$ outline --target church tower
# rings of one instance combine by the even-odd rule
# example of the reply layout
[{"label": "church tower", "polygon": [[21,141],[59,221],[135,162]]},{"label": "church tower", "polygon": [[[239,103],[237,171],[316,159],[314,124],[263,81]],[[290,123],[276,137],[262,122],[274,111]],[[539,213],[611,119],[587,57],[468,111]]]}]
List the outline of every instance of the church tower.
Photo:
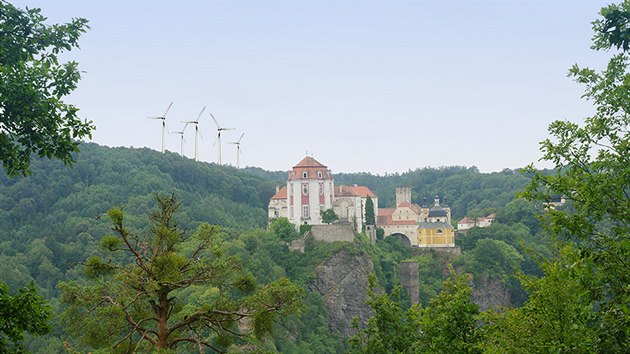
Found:
[{"label": "church tower", "polygon": [[287,195],[288,217],[291,222],[296,225],[304,225],[302,224],[317,225],[322,224],[321,211],[332,208],[333,203],[334,183],[330,170],[324,165],[315,160],[313,157],[305,156],[289,173],[287,184]]}]

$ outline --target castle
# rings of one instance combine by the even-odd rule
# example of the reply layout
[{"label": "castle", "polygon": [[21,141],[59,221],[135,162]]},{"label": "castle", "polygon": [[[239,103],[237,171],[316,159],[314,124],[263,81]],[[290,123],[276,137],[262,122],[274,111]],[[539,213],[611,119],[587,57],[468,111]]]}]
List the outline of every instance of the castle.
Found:
[{"label": "castle", "polygon": [[285,217],[295,225],[323,225],[322,212],[332,208],[341,221],[350,222],[355,228],[360,228],[365,223],[365,206],[368,197],[373,200],[375,216],[378,210],[378,198],[370,189],[364,186],[335,186],[331,170],[310,156],[306,156],[288,172],[287,185],[277,190],[270,200],[268,210],[268,219],[272,220],[281,217]]},{"label": "castle", "polygon": [[380,208],[377,214],[377,227],[383,228],[385,237],[394,236],[399,238],[404,242],[411,246],[422,247],[455,247],[454,238],[454,229],[451,223],[451,209],[445,205],[440,205],[440,199],[437,194],[434,198],[434,204],[430,208],[425,200],[422,206],[411,202],[411,187],[402,187],[396,189],[396,208]]},{"label": "castle", "polygon": [[393,236],[399,238],[409,246],[424,247],[454,247],[454,229],[451,225],[451,211],[449,207],[440,204],[440,199],[436,194],[433,206],[429,208],[424,202],[422,207],[411,202],[411,187],[396,188],[396,208],[378,208],[378,198],[368,187],[355,185],[349,186],[335,186],[331,169],[307,155],[288,172],[287,185],[277,189],[275,194],[271,197],[268,208],[268,217],[270,221],[285,216],[293,225],[323,225],[322,212],[329,209],[333,209],[341,222],[351,223],[355,230],[360,229],[365,222],[365,208],[368,197],[372,199],[377,227],[383,228],[385,237]]}]

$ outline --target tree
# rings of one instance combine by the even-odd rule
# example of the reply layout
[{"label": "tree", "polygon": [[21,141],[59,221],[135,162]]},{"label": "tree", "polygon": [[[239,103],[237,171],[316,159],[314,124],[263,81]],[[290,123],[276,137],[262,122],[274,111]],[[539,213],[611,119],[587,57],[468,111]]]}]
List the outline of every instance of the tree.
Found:
[{"label": "tree", "polygon": [[480,353],[479,347],[482,342],[482,333],[478,327],[479,311],[478,305],[471,301],[472,290],[469,284],[469,276],[465,274],[456,274],[451,266],[451,276],[442,283],[442,290],[437,297],[431,300],[428,307],[422,310],[416,318],[417,326],[421,331],[421,339],[414,346],[414,352],[459,353]]},{"label": "tree", "polygon": [[368,225],[375,225],[375,218],[374,205],[372,199],[368,196],[366,200],[365,209],[365,224]]},{"label": "tree", "polygon": [[468,275],[464,274],[457,275],[451,266],[451,277],[442,283],[442,292],[435,298],[430,301],[428,307],[423,309],[419,306],[415,305],[405,310],[401,305],[400,296],[400,287],[395,287],[390,296],[376,286],[376,278],[372,275],[369,280],[368,304],[374,313],[365,328],[359,330],[354,336],[349,339],[350,351],[358,353],[387,353],[394,352],[401,353],[406,352],[421,353],[475,353],[480,352],[480,347],[483,341],[482,332],[478,326],[479,313],[478,306],[471,301],[472,290],[469,285]]},{"label": "tree", "polygon": [[33,152],[41,157],[56,158],[70,165],[74,160],[73,153],[78,151],[78,139],[91,136],[92,124],[77,117],[78,109],[73,105],[64,103],[62,99],[76,89],[80,74],[77,62],[59,63],[58,55],[78,46],[78,38],[88,28],[86,19],[76,18],[66,24],[47,25],[40,9],[19,9],[5,1],[0,0],[0,160],[8,174],[12,175],[29,173],[30,159]]},{"label": "tree", "polygon": [[325,224],[330,224],[338,220],[339,219],[333,208],[329,208],[331,209],[324,210],[321,214],[322,218],[322,222],[327,223]]},{"label": "tree", "polygon": [[545,260],[541,265],[545,275],[543,278],[521,275],[523,286],[530,294],[528,301],[520,308],[493,310],[483,314],[485,345],[484,351],[492,353],[508,352],[529,353],[569,353],[581,353],[602,352],[597,350],[597,334],[596,327],[592,326],[592,305],[588,300],[588,290],[581,285],[579,279],[588,274],[589,270],[582,262],[576,261],[573,249],[569,246],[565,246],[557,251],[556,258]]},{"label": "tree", "polygon": [[630,140],[628,136],[628,128],[630,124],[630,74],[627,67],[630,63],[628,22],[630,18],[630,1],[626,0],[618,5],[611,5],[602,9],[601,14],[603,18],[593,23],[595,32],[593,49],[600,50],[621,49],[609,61],[606,69],[601,72],[575,65],[570,70],[570,76],[587,87],[583,97],[593,102],[597,111],[581,125],[566,121],[555,121],[548,127],[552,137],[542,142],[543,159],[555,164],[555,171],[547,175],[529,168],[534,175],[531,183],[524,193],[528,199],[547,202],[555,195],[565,195],[572,207],[567,210],[549,210],[545,216],[547,227],[561,245],[569,245],[575,254],[573,267],[583,266],[591,270],[578,279],[583,289],[589,292],[588,300],[592,307],[594,318],[591,326],[599,330],[597,352],[624,352],[630,345],[630,293],[627,288],[630,283],[630,170]]},{"label": "tree", "polygon": [[48,321],[51,315],[50,309],[41,296],[37,294],[35,287],[32,283],[26,287],[19,290],[17,294],[12,297],[9,293],[9,287],[0,280],[0,352],[6,352],[13,347],[14,350],[21,349],[21,342],[24,337],[24,332],[28,332],[35,335],[40,335],[50,332],[50,327]]},{"label": "tree", "polygon": [[[254,335],[261,337],[270,331],[275,317],[288,314],[296,309],[302,290],[283,278],[265,286],[258,286],[252,276],[245,272],[237,257],[225,255],[220,244],[219,227],[203,224],[192,236],[187,236],[178,229],[174,216],[180,204],[174,196],[156,195],[157,209],[150,213],[150,236],[144,237],[127,229],[124,212],[119,208],[111,209],[108,214],[112,221],[115,235],[104,236],[101,244],[106,251],[125,254],[128,258],[110,257],[107,261],[95,255],[86,261],[86,272],[93,280],[85,286],[74,282],[60,284],[62,302],[66,307],[62,317],[69,323],[69,329],[88,345],[126,351],[164,349],[172,349],[185,343],[201,348],[206,347],[221,353],[235,341],[249,341],[248,329],[240,328],[244,321],[251,321]],[[192,291],[197,295],[189,301],[184,300]]]},{"label": "tree", "polygon": [[281,239],[285,241],[291,241],[299,237],[298,233],[297,233],[295,225],[291,224],[289,220],[285,217],[280,217],[273,221],[270,226],[270,230],[277,236]]},{"label": "tree", "polygon": [[[376,353],[403,352],[409,349],[412,345],[414,341],[418,339],[418,328],[413,327],[411,321],[411,313],[415,311],[411,309],[405,310],[401,304],[401,289],[399,286],[395,287],[390,294],[385,293],[379,286],[375,274],[370,274],[368,280],[369,284],[368,291],[368,298],[367,303],[373,312],[373,316],[369,318],[367,326],[359,331],[349,339],[350,349],[350,353]],[[358,329],[359,327],[358,318],[354,319],[353,326]]]}]

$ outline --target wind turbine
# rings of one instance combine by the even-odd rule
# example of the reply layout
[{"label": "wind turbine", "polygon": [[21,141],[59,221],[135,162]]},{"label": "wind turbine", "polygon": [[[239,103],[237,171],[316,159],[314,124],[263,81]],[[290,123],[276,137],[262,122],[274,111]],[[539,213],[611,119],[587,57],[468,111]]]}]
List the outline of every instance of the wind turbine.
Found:
[{"label": "wind turbine", "polygon": [[244,133],[242,133],[242,134],[238,140],[239,141],[233,142],[228,142],[228,144],[233,144],[237,146],[237,168],[239,168],[240,164],[240,156],[242,152],[240,148],[240,143],[244,135]]},{"label": "wind turbine", "polygon": [[182,123],[190,124],[194,124],[195,126],[195,161],[198,161],[198,138],[200,133],[199,132],[199,125],[198,127],[199,120],[204,111],[205,111],[206,107],[203,107],[196,120],[192,121],[182,121]]},{"label": "wind turbine", "polygon": [[216,141],[214,142],[217,143],[218,141],[218,164],[221,165],[221,131],[234,130],[236,129],[234,128],[224,128],[219,125],[215,117],[214,117],[211,112],[210,114],[215,123],[217,127],[217,132],[218,132]]},{"label": "wind turbine", "polygon": [[162,116],[152,117],[146,117],[149,119],[157,119],[162,120],[162,145],[161,152],[164,153],[165,151],[166,131],[166,115],[170,109],[173,103],[172,101]]},{"label": "wind turbine", "polygon": [[183,149],[185,141],[184,134],[184,132],[188,124],[189,123],[186,123],[181,131],[174,131],[169,133],[173,134],[177,134],[180,135],[180,156],[183,156]]}]

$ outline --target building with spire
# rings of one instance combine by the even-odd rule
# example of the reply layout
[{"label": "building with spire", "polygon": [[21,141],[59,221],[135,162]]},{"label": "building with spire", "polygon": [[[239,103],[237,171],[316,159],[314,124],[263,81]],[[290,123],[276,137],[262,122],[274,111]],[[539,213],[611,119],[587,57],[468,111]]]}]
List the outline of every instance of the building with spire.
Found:
[{"label": "building with spire", "polygon": [[404,242],[411,246],[424,247],[455,247],[454,240],[454,229],[451,223],[451,210],[443,200],[442,204],[438,195],[434,196],[433,206],[429,207],[425,201],[422,206],[411,202],[411,187],[401,187],[396,189],[396,208],[380,208],[377,214],[377,227],[383,228],[385,237],[394,236],[399,238]]},{"label": "building with spire", "polygon": [[359,228],[363,225],[365,218],[365,205],[368,197],[373,200],[375,216],[378,210],[378,198],[370,189],[364,186],[335,186],[331,170],[310,156],[306,156],[289,171],[286,186],[277,189],[276,193],[269,202],[268,215],[270,221],[280,217],[285,217],[295,225],[323,225],[321,213],[326,210],[333,208],[340,221],[346,221]]}]

